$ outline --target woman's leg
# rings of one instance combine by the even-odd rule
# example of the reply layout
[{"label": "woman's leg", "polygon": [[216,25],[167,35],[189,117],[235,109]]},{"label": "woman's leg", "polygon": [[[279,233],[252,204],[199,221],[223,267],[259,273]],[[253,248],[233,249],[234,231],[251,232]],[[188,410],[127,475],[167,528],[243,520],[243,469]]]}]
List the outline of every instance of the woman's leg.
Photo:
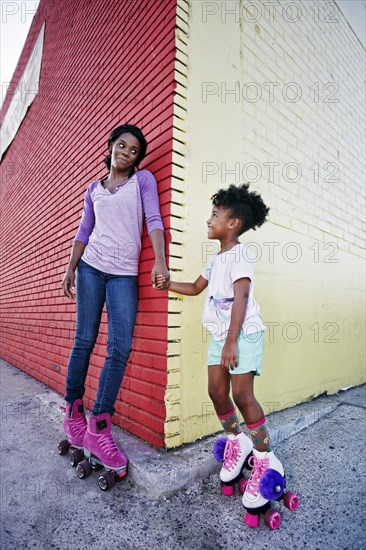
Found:
[{"label": "woman's leg", "polygon": [[244,419],[253,441],[254,448],[258,451],[262,452],[271,450],[270,446],[268,433],[266,428],[264,412],[261,406],[256,399],[254,395],[254,372],[250,372],[245,374],[232,374],[232,385],[233,399],[240,411]]},{"label": "woman's leg", "polygon": [[127,362],[132,348],[132,338],[136,319],[138,298],[138,290],[137,277],[129,276],[115,276],[107,275],[106,294],[106,303],[108,319],[108,333],[107,356],[100,377],[97,398],[92,411],[92,415],[99,415],[106,412],[113,416],[114,410],[114,405],[117,398],[125,371]]},{"label": "woman's leg", "polygon": [[105,284],[101,273],[81,260],[77,269],[76,278],[76,297],[77,315],[75,339],[68,363],[68,370],[66,384],[66,391],[65,400],[72,404],[78,399],[83,397],[85,390],[85,381],[89,365],[90,356],[95,344],[98,334],[105,297]]}]

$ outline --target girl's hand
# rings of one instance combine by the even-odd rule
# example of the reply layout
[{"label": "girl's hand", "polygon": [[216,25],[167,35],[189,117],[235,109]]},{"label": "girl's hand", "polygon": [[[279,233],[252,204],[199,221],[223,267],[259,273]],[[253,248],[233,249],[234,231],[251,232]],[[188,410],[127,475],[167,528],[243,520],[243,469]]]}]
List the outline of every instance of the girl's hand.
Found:
[{"label": "girl's hand", "polygon": [[237,342],[226,342],[222,351],[221,364],[224,368],[229,369],[235,369],[238,365],[238,346]]},{"label": "girl's hand", "polygon": [[66,272],[62,281],[61,285],[65,296],[70,300],[75,300],[75,271],[71,268],[69,267]]},{"label": "girl's hand", "polygon": [[170,284],[170,280],[168,281],[166,281],[165,277],[162,275],[157,275],[155,281],[156,281],[155,285],[158,290],[164,290],[169,288]]}]

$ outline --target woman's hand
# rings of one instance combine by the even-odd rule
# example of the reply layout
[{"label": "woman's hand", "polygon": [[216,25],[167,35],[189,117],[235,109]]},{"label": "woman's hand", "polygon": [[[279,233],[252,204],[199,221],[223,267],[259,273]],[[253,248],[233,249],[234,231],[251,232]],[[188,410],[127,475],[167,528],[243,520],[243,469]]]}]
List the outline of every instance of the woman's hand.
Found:
[{"label": "woman's hand", "polygon": [[233,370],[237,367],[238,363],[238,346],[237,342],[230,342],[226,341],[222,351],[221,364],[224,368]]},{"label": "woman's hand", "polygon": [[61,284],[64,294],[69,300],[75,300],[75,270],[74,270],[70,267],[68,267]]},{"label": "woman's hand", "polygon": [[165,277],[162,275],[157,275],[156,278],[156,288],[159,290],[165,290],[169,288],[170,284],[170,280],[166,281]]},{"label": "woman's hand", "polygon": [[[157,285],[157,278],[158,276],[162,276],[165,280],[165,284],[169,284],[170,278],[170,274],[165,264],[166,263],[155,262],[151,275],[152,281],[152,286],[155,288]],[[161,289],[163,288],[159,287],[157,288]]]}]

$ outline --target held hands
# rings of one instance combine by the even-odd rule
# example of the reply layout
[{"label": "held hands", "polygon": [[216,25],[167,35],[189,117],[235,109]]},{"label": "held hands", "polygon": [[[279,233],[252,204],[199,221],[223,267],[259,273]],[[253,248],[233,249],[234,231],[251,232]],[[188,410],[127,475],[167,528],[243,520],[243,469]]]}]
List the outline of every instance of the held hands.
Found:
[{"label": "held hands", "polygon": [[64,294],[69,300],[75,300],[75,272],[72,268],[68,268],[65,274],[61,284]]},{"label": "held hands", "polygon": [[238,347],[237,342],[230,342],[226,341],[222,351],[221,360],[221,367],[232,370],[238,367]]},{"label": "held hands", "polygon": [[[152,282],[152,287],[160,289],[158,290],[163,290],[169,286],[163,287],[163,279],[165,282],[165,284],[170,285],[170,274],[164,262],[156,262],[154,266],[151,274]],[[158,286],[158,277],[160,282],[160,286]]]},{"label": "held hands", "polygon": [[169,289],[170,283],[170,277],[168,280],[162,275],[157,275],[155,279],[155,287],[159,290],[164,290]]}]

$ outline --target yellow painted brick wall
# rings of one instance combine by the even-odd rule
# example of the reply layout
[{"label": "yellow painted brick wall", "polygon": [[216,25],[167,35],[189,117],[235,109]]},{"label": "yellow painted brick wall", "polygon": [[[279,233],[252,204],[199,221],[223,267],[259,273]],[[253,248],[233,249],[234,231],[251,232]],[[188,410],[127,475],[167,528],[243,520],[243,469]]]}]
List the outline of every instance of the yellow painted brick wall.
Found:
[{"label": "yellow painted brick wall", "polygon": [[[206,223],[211,207],[210,196],[221,187],[246,181],[259,191],[270,208],[270,221],[257,231],[247,232],[241,240],[250,244],[257,257],[255,294],[267,326],[263,375],[256,383],[256,393],[267,413],[304,401],[325,391],[332,393],[345,386],[360,384],[365,381],[364,352],[364,206],[365,202],[364,139],[364,48],[336,2],[272,2],[180,0],[183,11],[184,58],[179,59],[180,96],[177,108],[177,181],[173,210],[177,216],[175,237],[171,252],[172,279],[194,281],[218,244],[207,241]],[[166,443],[169,448],[220,429],[207,393],[206,336],[201,327],[202,296],[197,298],[179,297],[171,293],[172,314],[170,318],[171,374],[167,397],[171,412],[167,419]]]},{"label": "yellow painted brick wall", "polygon": [[[172,194],[171,200],[170,223],[171,241],[169,247],[169,266],[173,280],[183,272],[184,266],[186,227],[187,222],[186,211],[186,170],[187,137],[186,132],[188,84],[188,35],[189,5],[188,0],[177,0],[176,39],[175,89],[174,100]],[[183,409],[182,405],[184,381],[184,373],[182,362],[182,337],[183,333],[182,320],[184,307],[182,299],[176,295],[169,295],[168,317],[168,372],[167,387],[165,397],[166,412],[165,433],[166,447],[173,447],[182,444],[181,429],[181,424],[183,417]]]}]

